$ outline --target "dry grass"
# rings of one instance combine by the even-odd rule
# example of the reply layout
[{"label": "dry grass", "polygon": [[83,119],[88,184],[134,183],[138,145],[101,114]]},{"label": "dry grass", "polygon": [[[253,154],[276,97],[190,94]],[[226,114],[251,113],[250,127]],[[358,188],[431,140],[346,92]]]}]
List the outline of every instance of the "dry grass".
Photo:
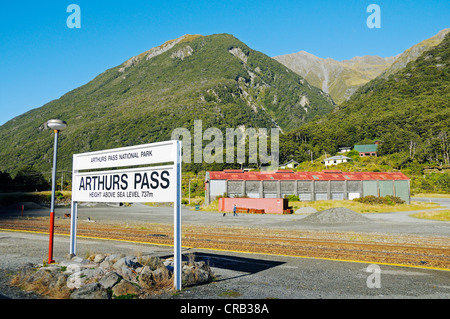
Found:
[{"label": "dry grass", "polygon": [[[411,204],[385,205],[380,204],[376,205],[372,205],[348,200],[328,200],[324,201],[312,201],[308,202],[298,201],[289,201],[289,206],[292,206],[294,211],[302,207],[312,207],[319,211],[321,211],[332,208],[343,207],[347,208],[359,213],[384,213],[419,210],[441,208],[441,206],[435,203],[412,201]],[[215,200],[209,205],[201,207],[201,211],[218,211],[218,200]]]},{"label": "dry grass", "polygon": [[163,270],[163,271],[162,275],[158,277],[154,277],[154,282],[152,286],[150,287],[143,287],[141,288],[145,293],[153,295],[157,295],[173,291],[174,289],[173,282],[173,278],[170,274],[168,270]]},{"label": "dry grass", "polygon": [[450,221],[450,210],[442,210],[438,211],[428,212],[422,212],[413,214],[410,216],[417,218],[434,220],[443,221]]},{"label": "dry grass", "polygon": [[[43,191],[33,192],[29,192],[29,194],[36,195],[40,195],[47,196],[52,194],[52,191],[50,190],[48,191]],[[65,198],[66,197],[71,197],[72,193],[71,191],[67,191],[65,190],[61,191],[57,189],[56,188],[55,192],[59,192],[63,194]]]},{"label": "dry grass", "polygon": [[411,198],[414,199],[414,197],[418,197],[418,198],[422,197],[431,198],[450,198],[450,194],[438,193],[419,193],[417,194],[413,194],[415,195]]},{"label": "dry grass", "polygon": [[31,275],[29,274],[23,278],[18,274],[13,277],[11,281],[11,285],[17,286],[26,291],[31,291],[36,292],[42,295],[52,299],[69,299],[70,295],[72,291],[66,286],[56,286],[50,287],[49,285],[48,278],[43,277],[33,281],[28,281]]},{"label": "dry grass", "polygon": [[301,207],[314,207],[317,211],[321,211],[332,208],[343,207],[347,208],[359,213],[387,213],[394,212],[409,211],[429,209],[440,208],[441,206],[435,203],[424,202],[420,202],[412,201],[411,204],[404,204],[392,205],[380,204],[376,205],[366,204],[354,201],[346,200],[329,200],[325,201],[303,202],[290,202],[289,205],[293,207],[294,211]]},{"label": "dry grass", "polygon": [[204,205],[200,207],[200,210],[203,211],[218,211],[218,199],[216,199],[208,205]]}]

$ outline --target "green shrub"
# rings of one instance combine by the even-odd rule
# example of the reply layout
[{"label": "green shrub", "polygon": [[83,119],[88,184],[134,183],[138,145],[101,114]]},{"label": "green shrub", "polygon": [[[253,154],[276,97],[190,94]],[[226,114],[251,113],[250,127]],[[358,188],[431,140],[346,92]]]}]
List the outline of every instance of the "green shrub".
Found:
[{"label": "green shrub", "polygon": [[360,198],[356,198],[352,200],[355,201],[366,204],[375,205],[381,204],[390,205],[404,204],[406,202],[399,197],[393,196],[377,197],[372,195],[368,195]]},{"label": "green shrub", "polygon": [[286,198],[290,201],[299,201],[299,196],[295,195],[285,195],[284,198]]}]

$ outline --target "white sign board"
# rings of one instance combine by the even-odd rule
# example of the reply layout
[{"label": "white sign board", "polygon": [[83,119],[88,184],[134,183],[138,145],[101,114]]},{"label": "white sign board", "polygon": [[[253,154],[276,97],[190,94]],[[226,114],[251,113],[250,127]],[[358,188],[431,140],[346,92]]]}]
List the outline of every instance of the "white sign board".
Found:
[{"label": "white sign board", "polygon": [[73,157],[73,170],[102,169],[114,167],[145,165],[168,162],[173,162],[176,154],[176,145],[171,141],[163,142],[148,144],[134,146],[79,154],[75,154]]},{"label": "white sign board", "polygon": [[[174,202],[174,285],[177,290],[181,289],[181,141],[170,141],[85,153],[73,155],[72,200],[70,254],[76,255],[76,236],[77,202],[127,202],[131,203],[142,202]],[[154,164],[164,164],[161,166],[148,166]]]},{"label": "white sign board", "polygon": [[163,166],[115,171],[108,171],[81,173],[75,174],[72,183],[73,200],[79,202],[174,202],[176,199],[176,171],[172,166]]}]

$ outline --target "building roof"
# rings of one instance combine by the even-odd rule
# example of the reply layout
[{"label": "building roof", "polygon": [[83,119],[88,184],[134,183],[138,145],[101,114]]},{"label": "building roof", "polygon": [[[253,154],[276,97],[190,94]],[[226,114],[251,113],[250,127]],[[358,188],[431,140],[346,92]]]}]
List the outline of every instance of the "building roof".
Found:
[{"label": "building roof", "polygon": [[364,144],[362,145],[356,145],[354,146],[354,150],[359,151],[357,152],[364,153],[377,152],[378,144]]},{"label": "building roof", "polygon": [[346,156],[340,155],[335,155],[337,156],[328,157],[330,158],[325,158],[324,161],[335,160],[344,160],[342,159],[352,160],[352,158]]},{"label": "building roof", "polygon": [[281,165],[287,165],[291,163],[298,164],[300,163],[296,161],[292,159],[287,162]]},{"label": "building roof", "polygon": [[241,170],[227,170],[223,171],[211,171],[207,172],[206,177],[207,180],[250,180],[254,181],[267,180],[316,180],[321,181],[335,180],[339,181],[350,180],[410,180],[407,176],[400,172],[343,172],[339,170],[327,170],[320,172],[295,172],[291,170],[279,170],[275,172],[245,172]]}]

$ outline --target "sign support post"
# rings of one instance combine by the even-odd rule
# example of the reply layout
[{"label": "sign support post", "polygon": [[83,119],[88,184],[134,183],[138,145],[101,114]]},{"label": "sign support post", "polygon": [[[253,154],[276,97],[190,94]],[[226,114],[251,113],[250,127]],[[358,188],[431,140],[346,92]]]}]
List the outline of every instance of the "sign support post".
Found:
[{"label": "sign support post", "polygon": [[[76,256],[77,208],[78,202],[172,202],[174,207],[174,286],[177,290],[181,290],[181,266],[182,262],[181,245],[181,141],[168,141],[134,146],[73,155],[71,224],[70,235],[70,256]],[[173,162],[173,165],[155,166],[149,166],[149,164],[159,164]],[[126,169],[104,170],[104,168],[131,167]]]},{"label": "sign support post", "polygon": [[174,285],[176,290],[181,290],[181,251],[181,142],[177,140],[176,147],[176,160],[174,164],[176,171],[176,181],[177,185],[176,190],[177,194],[176,196],[176,200],[174,203],[174,275],[175,273],[174,281]]},{"label": "sign support post", "polygon": [[76,255],[76,240],[77,224],[76,219],[77,221],[77,202],[72,201],[71,217],[70,226],[71,224],[70,235],[70,254],[72,257]]},{"label": "sign support post", "polygon": [[[71,207],[70,232],[70,251],[69,253],[72,257],[76,255],[76,243],[77,223],[77,210],[78,206],[76,201],[73,200],[73,196],[72,195]],[[72,174],[72,178],[79,172],[73,167]],[[72,188],[74,187],[72,184]]]}]

